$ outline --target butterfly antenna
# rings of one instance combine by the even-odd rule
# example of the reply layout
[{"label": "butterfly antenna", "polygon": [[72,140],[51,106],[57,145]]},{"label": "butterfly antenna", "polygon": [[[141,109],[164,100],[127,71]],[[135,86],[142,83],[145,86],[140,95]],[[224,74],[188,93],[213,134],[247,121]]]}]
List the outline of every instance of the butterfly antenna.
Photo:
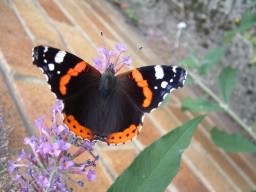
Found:
[{"label": "butterfly antenna", "polygon": [[140,46],[139,48],[137,48],[138,53],[140,51],[142,51],[143,47],[144,46]]},{"label": "butterfly antenna", "polygon": [[100,34],[102,42],[100,46],[101,47],[105,47],[106,49],[106,45],[104,37],[104,34],[101,30]]}]

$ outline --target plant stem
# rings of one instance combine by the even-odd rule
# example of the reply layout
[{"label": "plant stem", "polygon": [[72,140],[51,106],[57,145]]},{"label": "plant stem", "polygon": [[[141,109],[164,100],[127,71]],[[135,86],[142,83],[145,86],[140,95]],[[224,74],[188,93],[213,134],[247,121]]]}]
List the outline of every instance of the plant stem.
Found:
[{"label": "plant stem", "polygon": [[49,188],[48,186],[46,190],[45,191],[45,192],[49,192],[50,189],[52,184],[52,181],[56,172],[57,172],[58,168],[56,165],[55,168],[51,174],[50,173],[49,182]]},{"label": "plant stem", "polygon": [[222,107],[224,111],[240,125],[254,140],[256,140],[256,136],[252,130],[252,128],[248,126],[232,111],[229,106],[225,103],[214,93],[207,87],[203,84],[201,80],[192,72],[189,73],[191,74],[189,74],[196,84],[205,92],[209,95]]}]

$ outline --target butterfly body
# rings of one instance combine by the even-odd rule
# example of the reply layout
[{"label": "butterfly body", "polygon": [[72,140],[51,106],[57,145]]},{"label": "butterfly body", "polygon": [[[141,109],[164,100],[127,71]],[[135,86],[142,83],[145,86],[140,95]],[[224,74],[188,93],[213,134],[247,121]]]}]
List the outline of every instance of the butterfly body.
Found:
[{"label": "butterfly body", "polygon": [[43,70],[48,79],[52,91],[64,104],[63,112],[65,125],[77,136],[89,140],[100,140],[112,144],[124,143],[139,134],[144,114],[150,112],[152,109],[157,108],[167,94],[174,89],[182,87],[186,77],[186,71],[182,68],[175,66],[159,65],[142,67],[117,75],[116,76],[114,66],[111,62],[103,74],[83,60],[69,53],[55,48],[44,46],[38,46],[33,49],[33,63]]}]

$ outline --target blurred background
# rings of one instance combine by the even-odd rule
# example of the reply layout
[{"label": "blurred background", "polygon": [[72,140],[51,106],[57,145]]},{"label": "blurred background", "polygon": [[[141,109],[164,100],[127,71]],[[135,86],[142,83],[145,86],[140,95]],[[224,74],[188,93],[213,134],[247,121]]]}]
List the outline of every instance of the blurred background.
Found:
[{"label": "blurred background", "polygon": [[34,121],[39,115],[51,119],[51,108],[56,100],[48,88],[44,77],[38,69],[32,65],[31,50],[34,46],[42,44],[55,47],[69,51],[91,63],[93,58],[97,56],[99,47],[113,48],[116,43],[122,43],[127,46],[133,62],[133,67],[160,64],[180,65],[187,69],[189,74],[185,87],[168,96],[159,108],[145,118],[143,129],[139,136],[128,144],[116,146],[108,146],[104,144],[97,144],[96,150],[100,157],[97,167],[97,179],[93,182],[87,182],[82,189],[74,187],[74,191],[106,191],[111,184],[143,149],[161,136],[187,121],[200,114],[206,114],[204,121],[198,128],[189,147],[184,153],[180,170],[175,178],[165,191],[183,192],[192,191],[255,191],[256,177],[255,145],[256,119],[256,54],[255,50],[256,42],[256,2],[252,0],[183,0],[107,0],[78,0],[74,1],[66,0],[0,0],[0,179],[0,190],[9,191],[14,188],[6,168],[7,160],[16,158],[20,150],[25,147],[23,143],[24,137],[35,134]]}]

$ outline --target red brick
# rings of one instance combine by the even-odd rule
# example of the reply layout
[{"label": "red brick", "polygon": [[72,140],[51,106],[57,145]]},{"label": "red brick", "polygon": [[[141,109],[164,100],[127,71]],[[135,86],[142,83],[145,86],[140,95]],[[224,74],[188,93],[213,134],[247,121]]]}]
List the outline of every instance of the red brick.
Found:
[{"label": "red brick", "polygon": [[50,24],[46,17],[40,11],[36,6],[36,2],[35,1],[27,0],[21,1],[17,0],[13,0],[13,3],[23,20],[24,20],[25,24],[28,28],[28,29],[36,39],[39,39],[39,42],[43,44],[47,44],[52,46],[59,47],[62,45],[61,39],[60,38],[56,31]]},{"label": "red brick", "polygon": [[160,107],[158,108],[152,112],[152,115],[154,119],[158,122],[159,126],[163,127],[161,128],[163,129],[167,132],[168,132],[173,129],[177,127],[178,124],[177,123],[175,119],[173,119],[173,117],[170,113],[170,111],[164,109],[164,107]]},{"label": "red brick", "polygon": [[[127,24],[127,19],[117,10],[108,2],[106,2],[103,7],[102,5],[103,1],[93,1],[89,0],[91,1],[87,1],[89,6],[91,6],[91,9],[96,11],[95,12],[104,20],[105,25],[110,27],[117,35],[115,35],[115,39],[113,40],[123,43],[127,44],[126,45],[134,50],[133,54],[139,56],[145,64],[140,63],[139,65],[152,65],[162,63],[160,58],[155,55],[152,51],[147,44],[145,40],[145,36],[144,36],[138,32],[132,27],[128,25]],[[138,52],[137,52],[136,48],[140,47],[140,45],[144,47],[142,51]],[[136,66],[138,66],[138,63],[136,63]],[[132,53],[132,51],[129,52]]]},{"label": "red brick", "polygon": [[[55,98],[48,87],[47,84],[42,81],[42,83],[38,82],[33,82],[25,80],[19,80],[15,82],[20,96],[21,101],[22,101],[25,108],[26,113],[27,113],[29,118],[32,125],[34,125],[34,120],[38,118],[38,117],[45,116],[45,118],[51,120],[52,115],[51,110],[55,102]],[[30,131],[35,131],[34,129]]]},{"label": "red brick", "polygon": [[25,32],[15,14],[11,8],[10,7],[10,6],[4,3],[6,1],[0,1],[0,11],[2,16],[0,20],[0,27],[1,31],[0,40],[0,44],[1,50],[6,60],[8,65],[10,65],[11,68],[17,72],[25,74],[33,74],[36,70],[33,68],[31,68],[31,61],[32,63],[31,54],[32,44],[29,38]]},{"label": "red brick", "polygon": [[82,29],[85,36],[87,36],[90,41],[94,44],[99,46],[100,44],[102,47],[103,40],[102,42],[102,37],[100,36],[100,32],[104,32],[104,28],[97,28],[94,23],[94,20],[92,20],[86,15],[85,11],[82,7],[77,5],[77,4],[81,3],[79,1],[76,3],[75,3],[72,1],[66,0],[62,0],[57,3],[64,7],[65,11],[71,15],[72,19],[71,21],[77,23],[78,26]]},{"label": "red brick", "polygon": [[58,30],[62,32],[62,35],[65,40],[65,41],[68,46],[72,51],[71,52],[76,55],[88,62],[91,63],[93,57],[99,56],[97,50],[91,43],[87,41],[77,29],[64,23],[55,22],[55,25]]},{"label": "red brick", "polygon": [[108,168],[109,169],[111,170],[113,175],[116,177],[122,173],[130,164],[136,156],[136,153],[134,149],[118,149],[118,147],[115,148],[117,149],[111,150],[105,150],[101,152],[101,156],[100,156],[105,163],[107,164]]},{"label": "red brick", "polygon": [[178,173],[173,180],[172,183],[180,192],[189,192],[193,191],[198,192],[204,192],[208,191],[208,190],[200,180],[189,168],[182,160],[181,164],[180,169]]},{"label": "red brick", "polygon": [[12,90],[7,87],[4,78],[0,72],[0,107],[3,114],[4,125],[7,129],[9,132],[9,144],[8,148],[10,153],[10,155],[16,155],[18,151],[20,151],[23,146],[24,148],[24,141],[23,143],[25,137],[28,136],[28,132],[22,120],[20,113],[17,108],[16,104],[13,100],[13,98],[12,94],[16,94],[15,93],[11,93]]},{"label": "red brick", "polygon": [[[256,170],[255,161],[253,155],[254,154],[237,154],[227,153],[227,154],[237,165],[242,171],[243,169],[243,173],[249,177],[252,181],[254,183],[256,183]],[[243,166],[238,166],[241,165]]]},{"label": "red brick", "polygon": [[242,188],[247,188],[248,184],[245,180],[242,175],[238,174],[236,174],[237,170],[236,171],[234,167],[227,159],[229,158],[227,154],[225,154],[221,153],[217,146],[213,144],[205,134],[203,134],[201,129],[198,129],[194,135],[194,137],[201,145],[206,151],[207,149],[208,156],[211,156],[215,162],[216,163],[219,165],[220,169],[226,173],[231,180],[235,183]]},{"label": "red brick", "polygon": [[[97,28],[99,31],[103,32],[104,36],[105,36],[110,39],[114,41],[118,41],[116,39],[110,31],[104,25],[104,23],[98,18],[103,17],[104,19],[105,15],[102,15],[100,9],[99,11],[98,7],[89,7],[91,6],[87,3],[82,2],[84,1],[79,1],[78,4],[82,11],[90,21],[93,21],[93,23]],[[98,14],[94,14],[95,10],[97,13]]]},{"label": "red brick", "polygon": [[160,138],[161,134],[160,133],[155,127],[155,126],[152,122],[148,116],[145,116],[144,122],[143,123],[143,127],[141,131],[137,137],[136,139],[138,139],[144,146],[148,146],[149,145],[153,142],[159,138]]},{"label": "red brick", "polygon": [[65,15],[54,2],[55,1],[47,0],[39,0],[39,2],[41,5],[45,10],[48,14],[48,16],[52,18],[54,20],[65,23],[71,25],[73,24],[69,21],[69,20]]},{"label": "red brick", "polygon": [[[216,161],[215,163],[213,159],[211,159],[211,155],[205,150],[205,152],[204,153],[201,149],[199,152],[198,148],[199,150],[198,146],[197,148],[194,147],[195,143],[192,143],[188,149],[185,152],[186,157],[194,164],[196,170],[203,176],[205,180],[207,180],[214,189],[216,191],[235,191],[236,188],[243,188],[243,186],[235,185],[236,183],[234,182],[230,183],[229,180],[233,178],[228,177],[231,175],[225,175],[226,173],[221,168],[217,167],[216,166]],[[245,191],[249,191],[249,190],[247,185],[247,190],[243,190]],[[243,181],[239,182],[243,184]]]}]

